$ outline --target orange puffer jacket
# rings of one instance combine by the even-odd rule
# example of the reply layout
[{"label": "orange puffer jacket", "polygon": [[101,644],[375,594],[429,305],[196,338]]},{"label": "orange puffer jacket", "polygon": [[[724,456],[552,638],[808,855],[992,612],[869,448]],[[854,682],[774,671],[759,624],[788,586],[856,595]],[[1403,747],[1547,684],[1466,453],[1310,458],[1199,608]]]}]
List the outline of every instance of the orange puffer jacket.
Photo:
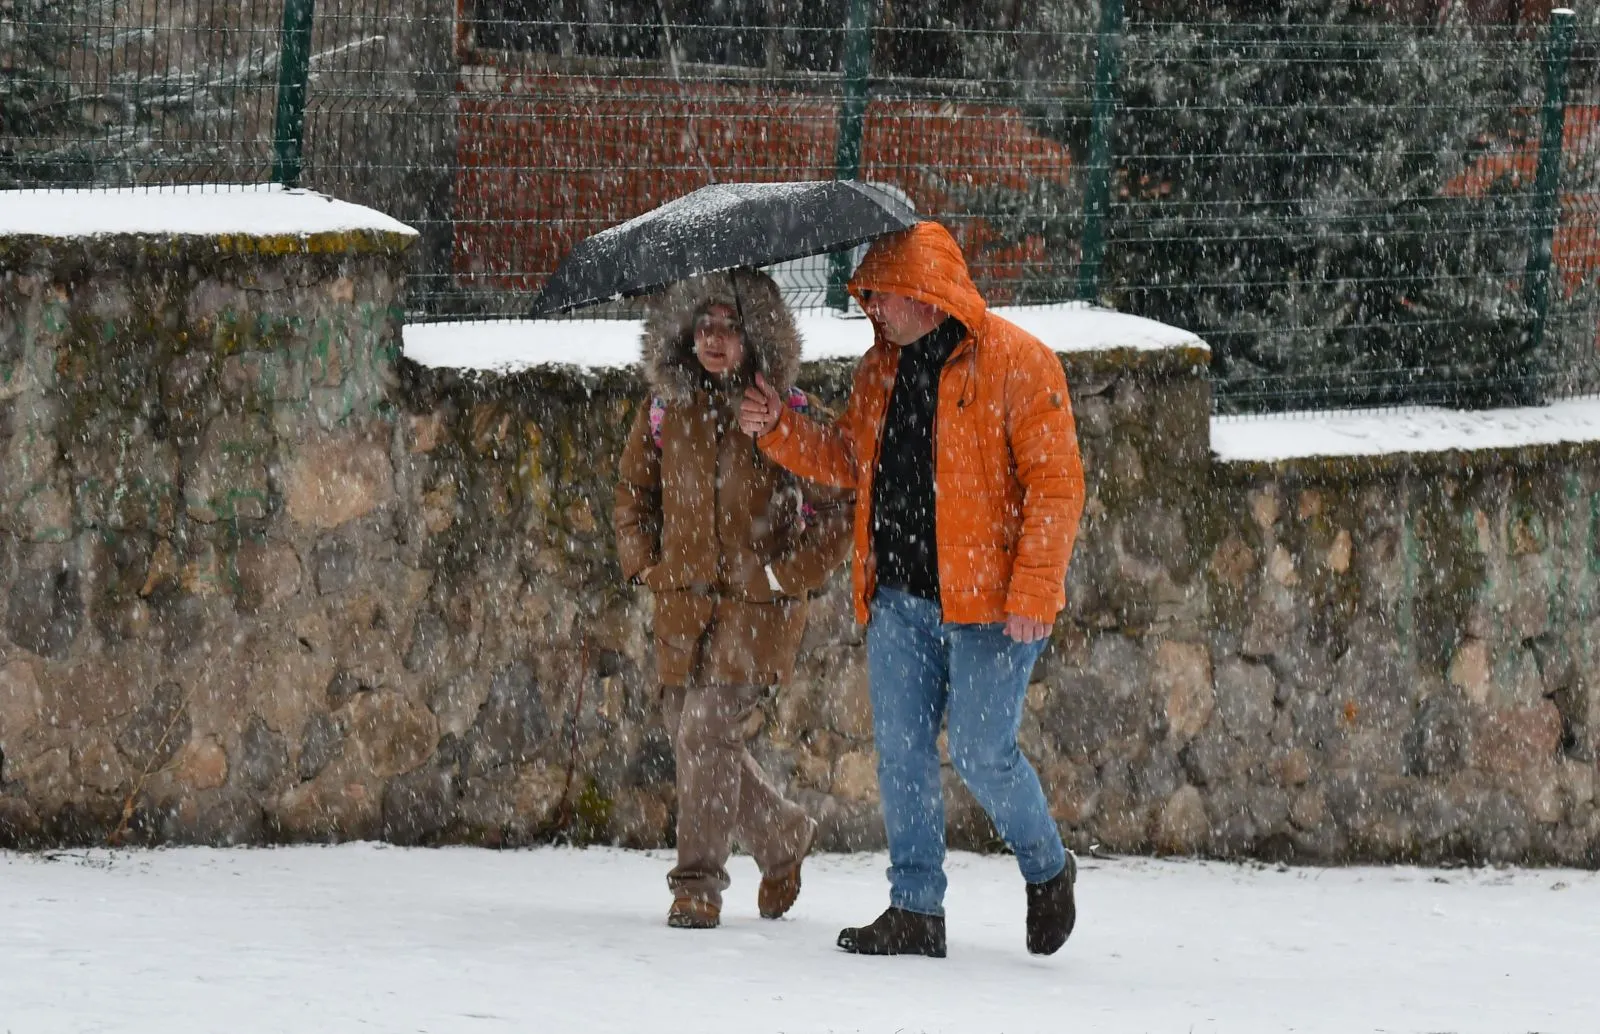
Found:
[{"label": "orange puffer jacket", "polygon": [[[1065,602],[1065,577],[1084,503],[1084,479],[1065,376],[1059,359],[1038,339],[990,311],[973,284],[958,245],[943,225],[924,222],[874,243],[848,286],[858,302],[863,291],[888,291],[930,303],[959,320],[969,331],[942,370],[934,429],[938,572],[944,621],[964,623],[1000,622],[1010,613],[1051,623]],[[856,619],[865,624],[876,581],[871,541],[871,508],[884,420],[896,377],[900,348],[886,341],[879,327],[874,345],[859,364],[846,413],[832,426],[787,411],[758,444],[772,459],[805,478],[856,491],[853,582]]]}]

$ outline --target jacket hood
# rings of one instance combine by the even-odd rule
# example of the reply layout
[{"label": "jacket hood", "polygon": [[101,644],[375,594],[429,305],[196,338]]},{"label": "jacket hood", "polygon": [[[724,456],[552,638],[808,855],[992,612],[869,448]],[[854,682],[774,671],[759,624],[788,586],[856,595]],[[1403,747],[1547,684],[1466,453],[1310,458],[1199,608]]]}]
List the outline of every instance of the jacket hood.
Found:
[{"label": "jacket hood", "polygon": [[766,274],[746,268],[697,276],[673,284],[652,301],[644,326],[641,346],[644,374],[653,392],[666,401],[687,402],[707,381],[694,351],[693,324],[697,315],[709,305],[720,303],[734,307],[743,326],[746,376],[728,385],[738,395],[758,371],[780,395],[793,386],[798,373],[802,343],[791,312],[783,301],[776,283]]},{"label": "jacket hood", "polygon": [[976,332],[983,322],[988,307],[971,279],[964,256],[951,233],[938,222],[923,221],[911,228],[880,238],[872,244],[847,286],[859,305],[862,291],[888,291],[934,305],[959,321],[971,332]]}]

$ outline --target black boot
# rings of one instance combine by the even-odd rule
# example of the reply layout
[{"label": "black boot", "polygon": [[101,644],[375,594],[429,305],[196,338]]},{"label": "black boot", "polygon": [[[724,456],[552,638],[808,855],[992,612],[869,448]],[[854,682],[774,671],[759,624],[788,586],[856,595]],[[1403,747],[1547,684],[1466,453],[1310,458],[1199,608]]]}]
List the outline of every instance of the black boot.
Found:
[{"label": "black boot", "polygon": [[1056,877],[1042,883],[1026,885],[1027,903],[1026,936],[1027,949],[1030,953],[1042,955],[1053,954],[1063,946],[1074,928],[1076,916],[1074,889],[1076,874],[1075,859],[1069,850],[1066,857],[1066,865]]},{"label": "black boot", "polygon": [[838,936],[838,946],[847,952],[866,955],[892,955],[911,954],[942,958],[946,956],[945,917],[916,913],[891,906],[871,924],[860,928],[845,928]]}]

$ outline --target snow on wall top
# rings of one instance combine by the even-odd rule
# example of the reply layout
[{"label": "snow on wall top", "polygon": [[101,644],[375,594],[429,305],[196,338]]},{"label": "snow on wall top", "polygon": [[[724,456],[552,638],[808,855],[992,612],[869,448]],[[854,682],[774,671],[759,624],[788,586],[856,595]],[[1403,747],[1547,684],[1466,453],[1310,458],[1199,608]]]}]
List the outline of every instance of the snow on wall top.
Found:
[{"label": "snow on wall top", "polygon": [[[1600,399],[1575,399],[1544,406],[1481,411],[1454,411],[1432,406],[1384,412],[1324,412],[1212,418],[1210,430],[1212,451],[1221,462],[1269,462],[1302,458],[1499,449],[1570,442],[1600,441]],[[405,355],[422,366],[508,373],[550,364],[596,369],[625,366],[638,361],[641,323],[634,320],[506,320],[407,325],[404,329]],[[1037,336],[1057,352],[1207,348],[1194,334],[1158,322],[1076,303],[1052,306],[999,308],[994,310]],[[809,310],[797,315],[806,360],[857,357],[872,345],[872,329],[867,319]]]},{"label": "snow on wall top", "polygon": [[1386,412],[1328,412],[1213,418],[1211,425],[1211,450],[1222,462],[1268,462],[1307,457],[1350,457],[1432,452],[1501,449],[1562,443],[1600,441],[1600,398],[1562,400],[1546,406],[1459,412],[1436,407],[1418,407]]},{"label": "snow on wall top", "polygon": [[[404,327],[405,355],[422,366],[508,373],[548,364],[562,364],[594,369],[626,366],[639,361],[642,324],[636,320],[506,320],[494,321],[412,324]],[[996,312],[1039,337],[1056,352],[1097,351],[1118,349],[1151,350],[1178,348],[1207,348],[1197,335],[1155,321],[1077,303],[1053,306],[996,308]],[[842,316],[830,310],[797,313],[805,360],[859,357],[874,343],[871,323],[864,318]]]},{"label": "snow on wall top", "polygon": [[304,190],[290,190],[276,184],[253,185],[212,185],[155,189],[141,188],[65,190],[0,190],[0,235],[23,235],[59,238],[130,234],[191,236],[231,234],[253,236],[304,235],[349,231],[371,231],[415,237],[416,230],[375,210]]}]

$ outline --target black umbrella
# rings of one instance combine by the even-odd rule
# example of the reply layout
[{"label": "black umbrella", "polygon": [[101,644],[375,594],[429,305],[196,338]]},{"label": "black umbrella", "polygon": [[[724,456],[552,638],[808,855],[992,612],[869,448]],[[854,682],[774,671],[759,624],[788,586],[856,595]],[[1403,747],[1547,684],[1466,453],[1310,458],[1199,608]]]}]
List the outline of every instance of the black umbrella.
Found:
[{"label": "black umbrella", "polygon": [[739,267],[759,267],[806,256],[841,250],[914,225],[919,219],[911,205],[883,187],[852,181],[804,181],[775,183],[724,183],[701,188],[577,243],[543,286],[533,306],[533,315],[545,315],[641,293],[698,274]]}]

